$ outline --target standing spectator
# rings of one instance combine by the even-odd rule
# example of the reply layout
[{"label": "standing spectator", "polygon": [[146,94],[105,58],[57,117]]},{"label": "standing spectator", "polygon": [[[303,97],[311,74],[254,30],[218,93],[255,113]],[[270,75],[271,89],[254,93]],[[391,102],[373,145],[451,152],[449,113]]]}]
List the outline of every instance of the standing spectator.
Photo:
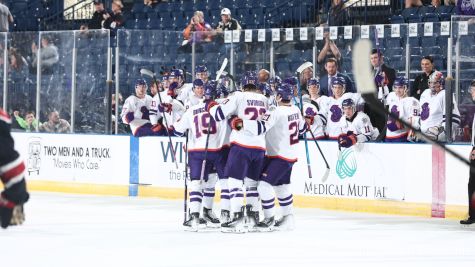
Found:
[{"label": "standing spectator", "polygon": [[328,25],[331,26],[341,26],[348,25],[348,18],[347,11],[342,0],[332,0],[331,3],[332,1],[331,7],[328,14]]},{"label": "standing spectator", "polygon": [[25,58],[18,53],[17,49],[13,48],[11,48],[9,52],[10,66],[10,72],[15,75],[14,76],[18,77],[27,78],[28,76],[28,63],[27,63]]},{"label": "standing spectator", "polygon": [[0,0],[0,32],[8,32],[9,30],[9,23],[13,23],[13,17],[8,7],[5,5],[3,0]]},{"label": "standing spectator", "polygon": [[411,96],[414,97],[419,100],[421,95],[424,90],[429,88],[429,79],[430,75],[434,72],[434,68],[433,61],[432,57],[428,56],[424,56],[421,61],[421,65],[422,73],[416,77],[412,86],[411,91]]},{"label": "standing spectator", "polygon": [[456,9],[457,7],[457,15],[475,15],[475,0],[457,0]]},{"label": "standing spectator", "polygon": [[31,132],[35,131],[38,126],[38,121],[35,117],[35,113],[32,111],[27,112],[24,120],[20,115],[19,111],[14,111],[13,113],[16,120],[19,126],[27,132]]},{"label": "standing spectator", "polygon": [[[40,52],[41,62],[41,69],[43,74],[53,74],[53,68],[59,61],[59,56],[58,49],[50,40],[48,36],[42,36],[41,41],[41,48]],[[37,67],[37,53],[38,49],[35,42],[33,42],[31,47],[32,51],[33,58],[32,63],[32,67],[35,68]]]},{"label": "standing spectator", "polygon": [[334,58],[337,60],[337,64],[341,66],[341,54],[339,49],[334,42],[334,41],[329,38],[329,33],[327,30],[324,34],[324,41],[325,41],[324,45],[319,54],[317,60],[318,65],[321,66],[319,72],[321,76],[327,73],[326,72],[323,62],[324,63],[328,61],[326,60],[330,58]]},{"label": "standing spectator", "polygon": [[157,0],[144,0],[144,5],[146,6],[153,7],[160,2]]},{"label": "standing spectator", "polygon": [[217,32],[221,32],[225,30],[240,30],[241,28],[240,24],[236,20],[231,17],[231,11],[227,8],[223,8],[221,11],[221,20],[218,24],[217,28],[216,29]]},{"label": "standing spectator", "polygon": [[197,42],[203,41],[203,40],[207,42],[211,41],[211,34],[212,28],[209,24],[205,22],[204,17],[204,13],[201,11],[196,11],[190,22],[183,32],[184,39],[185,39],[182,45],[185,45],[191,42],[193,37],[193,32],[196,32],[194,41]]},{"label": "standing spectator", "polygon": [[88,29],[101,29],[103,21],[105,20],[104,15],[108,14],[107,10],[104,7],[103,1],[99,0],[94,1],[94,2],[95,11],[91,19],[88,24]]},{"label": "standing spectator", "polygon": [[[471,142],[472,148],[471,152],[469,156],[470,164],[469,178],[468,187],[468,212],[469,218],[460,221],[460,224],[464,224],[467,225],[475,223],[475,184],[475,115],[472,124],[472,129]],[[475,100],[475,79],[471,83],[471,89],[470,87],[471,97],[474,102]]]},{"label": "standing spectator", "polygon": [[326,60],[325,67],[327,74],[325,74],[320,76],[320,93],[321,95],[332,96],[333,94],[332,90],[331,89],[331,78],[338,77],[342,77],[345,81],[346,86],[344,87],[346,88],[345,92],[355,92],[353,85],[353,83],[349,77],[337,71],[338,65],[337,60],[334,58],[330,58]]},{"label": "standing spectator", "polygon": [[[381,51],[379,51],[379,55],[378,56],[378,51],[377,49],[373,49],[370,57],[371,65],[374,67],[373,72],[374,76],[376,76],[376,72],[383,73],[382,75],[384,79],[383,79],[382,83],[388,87],[390,93],[392,90],[393,85],[396,77],[396,73],[395,69],[388,67],[384,62],[384,57]],[[378,88],[379,84],[377,84]]]},{"label": "standing spectator", "polygon": [[111,33],[111,36],[115,36],[116,34],[117,29],[123,27],[125,22],[125,20],[122,13],[122,8],[124,7],[121,1],[119,0],[114,0],[112,3],[112,14],[107,13],[103,14],[104,21],[102,23],[102,27],[105,29],[109,29]]},{"label": "standing spectator", "polygon": [[405,0],[405,8],[408,8],[419,7],[423,6],[423,4],[421,0]]},{"label": "standing spectator", "polygon": [[59,112],[57,111],[53,111],[49,113],[48,117],[48,121],[43,123],[39,128],[40,132],[55,133],[69,133],[71,128],[69,123],[65,120],[60,118]]}]

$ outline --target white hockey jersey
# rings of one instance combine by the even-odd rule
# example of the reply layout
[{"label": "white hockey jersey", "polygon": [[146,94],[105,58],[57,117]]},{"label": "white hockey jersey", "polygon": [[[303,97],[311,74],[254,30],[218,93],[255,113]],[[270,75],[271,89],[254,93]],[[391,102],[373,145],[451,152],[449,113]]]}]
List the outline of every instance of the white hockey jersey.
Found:
[{"label": "white hockey jersey", "polygon": [[[170,112],[164,112],[168,125],[168,127],[174,126],[174,125],[182,116],[186,110],[185,107],[182,102],[169,96],[165,90],[164,92],[160,92],[161,99],[163,103],[167,103],[172,105],[172,111]],[[158,98],[158,94],[154,97],[154,101],[157,101],[157,103],[160,103]],[[157,110],[157,114],[163,114],[158,110]],[[165,122],[163,122],[163,125],[165,125]]]},{"label": "white hockey jersey", "polygon": [[[325,127],[327,123],[327,120],[325,116],[325,113],[319,112],[317,108],[314,104],[310,103],[304,103],[303,109],[303,113],[305,117],[308,114],[315,114],[314,117],[314,121],[312,125],[310,126],[310,130],[311,130],[315,139],[322,139],[326,137],[325,132]],[[306,138],[310,140],[314,139],[313,138],[311,133],[307,132],[306,134]]]},{"label": "white hockey jersey", "polygon": [[193,85],[192,83],[186,83],[181,87],[176,89],[176,95],[178,96],[175,98],[183,103],[186,103],[189,99],[192,94],[193,96],[193,89],[192,91]]},{"label": "white hockey jersey", "polygon": [[[151,123],[151,113],[153,118],[156,114],[152,107],[152,97],[146,94],[144,98],[139,98],[134,95],[130,95],[125,101],[122,110],[121,115],[122,121],[126,124],[130,125],[132,131],[135,136],[137,129],[147,123]],[[134,119],[130,121],[127,117],[127,113],[133,112],[134,116]]]},{"label": "white hockey jersey", "polygon": [[[395,115],[399,118],[415,127],[415,128],[419,128],[419,108],[420,110],[419,101],[413,97],[409,97],[399,98],[394,92],[390,92],[386,98],[388,106],[389,112]],[[394,131],[392,131],[388,128],[386,132],[386,139],[397,139],[404,138],[404,136],[407,136],[410,130],[406,128],[404,128]],[[388,124],[392,122],[391,118],[389,116],[388,120]]]},{"label": "white hockey jersey", "polygon": [[357,137],[357,142],[360,143],[376,140],[379,135],[379,131],[377,128],[373,127],[371,122],[369,116],[363,112],[355,112],[352,118],[348,119],[344,116],[342,118],[339,125],[345,125],[345,128],[343,128],[343,132],[346,133],[351,130]]},{"label": "white hockey jersey", "polygon": [[[431,89],[425,89],[420,98],[420,122],[421,130],[424,134],[430,127],[439,126],[445,126],[446,103],[445,98],[445,90],[441,90],[437,95],[433,95]],[[454,100],[454,107],[452,111],[452,125],[457,127],[460,123],[460,114],[457,105]]]},{"label": "white hockey jersey", "polygon": [[328,100],[326,115],[327,120],[326,131],[329,139],[336,140],[341,133],[346,133],[346,131],[341,131],[344,127],[341,122],[344,117],[342,106],[342,102],[346,99],[352,98],[358,110],[360,106],[364,104],[364,101],[359,93],[344,93],[338,100],[333,97],[329,97]]},{"label": "white hockey jersey", "polygon": [[304,120],[298,107],[292,105],[290,106],[283,106],[271,107],[267,113],[259,120],[244,120],[243,131],[249,132],[253,135],[260,135],[265,134],[266,146],[266,156],[278,158],[291,162],[297,162],[297,150],[295,146],[299,141],[299,136],[305,132],[307,128]]},{"label": "white hockey jersey", "polygon": [[[253,92],[244,92],[236,91],[226,99],[219,105],[212,108],[210,112],[217,121],[221,121],[225,120],[232,115],[236,115],[244,120],[258,120],[265,114],[268,108],[268,100],[264,95]],[[244,147],[265,150],[265,139],[263,135],[256,136],[246,131],[237,131],[233,130],[231,133],[230,140],[232,144],[236,144]]]},{"label": "white hockey jersey", "polygon": [[210,126],[210,133],[208,147],[208,151],[218,151],[222,148],[223,144],[222,132],[226,132],[226,121],[217,122],[206,112],[204,103],[200,102],[187,110],[179,121],[174,124],[175,131],[184,134],[186,130],[190,130],[189,137],[188,151],[192,152],[195,151],[205,151],[208,128]]},{"label": "white hockey jersey", "polygon": [[202,103],[202,98],[201,98],[197,96],[193,93],[189,95],[188,99],[184,102],[184,106],[187,111],[190,107],[191,107],[200,103],[201,101]]}]

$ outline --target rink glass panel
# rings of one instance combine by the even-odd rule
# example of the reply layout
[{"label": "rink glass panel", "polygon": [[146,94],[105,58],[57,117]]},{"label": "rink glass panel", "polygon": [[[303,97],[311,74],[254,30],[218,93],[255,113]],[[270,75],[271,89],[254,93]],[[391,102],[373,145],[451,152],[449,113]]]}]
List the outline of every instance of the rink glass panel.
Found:
[{"label": "rink glass panel", "polygon": [[6,103],[3,103],[7,101],[6,97],[5,99],[3,98],[7,96],[6,95],[4,91],[4,75],[5,75],[4,71],[5,63],[4,56],[6,51],[8,51],[4,48],[8,45],[6,43],[7,37],[7,33],[0,33],[0,83],[0,108],[5,108]]},{"label": "rink glass panel", "polygon": [[456,136],[455,141],[470,142],[471,134],[472,122],[475,111],[475,105],[471,99],[470,88],[471,81],[475,79],[475,17],[461,16],[452,16],[451,27],[451,33],[453,44],[451,51],[452,53],[452,74],[455,80],[455,85],[454,92],[456,104],[457,104],[461,115],[461,123],[460,127],[456,132]]},{"label": "rink glass panel", "polygon": [[186,71],[191,74],[189,82],[195,79],[195,70],[196,66],[203,65],[208,67],[209,79],[214,80],[217,72],[221,66],[226,57],[228,60],[228,65],[225,70],[229,73],[231,61],[231,44],[225,44],[225,35],[223,32],[219,33],[215,33],[215,35],[211,35],[207,33],[194,32],[191,40],[185,44],[182,36],[181,36],[179,49],[181,50],[181,53],[185,53],[191,56],[191,60],[190,64],[186,66]]}]

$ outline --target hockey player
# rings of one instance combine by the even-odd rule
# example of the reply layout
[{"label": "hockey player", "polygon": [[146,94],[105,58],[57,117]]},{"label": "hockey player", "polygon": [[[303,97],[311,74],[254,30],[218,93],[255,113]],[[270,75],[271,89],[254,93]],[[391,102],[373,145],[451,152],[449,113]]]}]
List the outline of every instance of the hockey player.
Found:
[{"label": "hockey player", "polygon": [[[256,229],[259,231],[268,231],[272,230],[275,223],[276,227],[281,227],[287,229],[293,229],[293,224],[292,206],[293,200],[290,185],[290,180],[293,164],[297,161],[297,157],[295,145],[299,142],[298,137],[307,130],[307,125],[301,114],[299,108],[291,104],[293,96],[293,88],[287,84],[282,84],[276,89],[278,107],[270,107],[269,111],[259,120],[244,120],[242,132],[249,132],[253,135],[259,135],[266,134],[265,138],[267,151],[264,169],[259,181],[258,190],[262,203],[265,218],[262,222],[258,223]],[[281,219],[275,222],[275,212],[274,206],[275,196],[278,198],[281,209]]]},{"label": "hockey player", "polygon": [[[121,114],[122,121],[126,124],[130,125],[133,135],[137,137],[143,136],[158,135],[162,135],[162,128],[161,124],[157,123],[156,112],[152,105],[152,97],[146,94],[147,90],[147,85],[144,79],[137,79],[135,85],[135,95],[132,95],[127,98],[123,106]],[[151,121],[155,122],[154,126]]]},{"label": "hockey player", "polygon": [[[419,128],[419,101],[412,97],[407,97],[408,89],[408,81],[403,77],[398,77],[394,80],[393,87],[393,91],[387,95],[386,101],[390,112],[397,117],[412,125],[417,129]],[[409,130],[389,116],[387,121],[386,128],[387,128],[385,142],[407,142]]]},{"label": "hockey player", "polygon": [[[225,171],[225,176],[229,177],[228,181],[228,185],[230,192],[231,210],[233,213],[233,218],[230,222],[222,224],[222,232],[245,232],[244,228],[243,185],[243,180],[246,187],[246,214],[250,218],[251,224],[257,224],[259,220],[258,215],[258,204],[257,181],[260,176],[264,160],[265,148],[265,139],[263,135],[256,136],[245,131],[237,130],[242,127],[242,119],[251,120],[258,120],[265,114],[268,108],[267,99],[256,87],[257,81],[257,77],[252,75],[250,76],[245,76],[242,83],[244,92],[236,91],[220,104],[214,101],[207,102],[207,109],[214,118],[218,121],[222,121],[233,115],[237,115],[229,121],[232,129],[233,129],[230,137],[231,146]],[[265,131],[261,127],[259,131]]]},{"label": "hockey player", "polygon": [[[225,128],[226,121],[222,121],[216,122],[205,109],[206,104],[203,101],[189,108],[175,125],[175,134],[182,137],[188,129],[190,131],[187,151],[189,156],[190,176],[191,180],[189,196],[190,204],[190,219],[183,225],[196,232],[200,227],[200,216],[201,204],[203,203],[203,217],[210,226],[219,226],[220,221],[213,213],[212,209],[214,194],[214,187],[216,180],[210,181],[207,176],[214,167],[219,177],[224,178],[224,170],[226,162],[220,151],[222,147],[222,139],[220,134]],[[211,101],[216,97],[217,93],[215,85],[208,83],[206,86],[206,97]],[[206,153],[206,163],[204,173],[204,180],[201,180],[202,164]],[[203,201],[204,196],[207,193],[212,195],[211,201]],[[194,89],[196,91],[204,91],[203,86],[199,86]],[[209,133],[208,148],[205,154],[207,137]]]},{"label": "hockey player", "polygon": [[14,148],[14,141],[10,133],[12,119],[1,107],[0,109],[0,177],[4,187],[4,191],[0,195],[0,225],[2,228],[6,228],[11,225],[18,225],[24,222],[23,204],[28,201],[29,197],[26,187],[26,182],[24,178],[25,166],[23,161],[18,153]]},{"label": "hockey player", "polygon": [[[328,98],[327,112],[326,116],[327,120],[326,131],[329,139],[333,140],[337,140],[341,133],[347,133],[341,130],[346,127],[346,121],[341,119],[345,116],[343,116],[342,102],[347,99],[352,99],[355,104],[357,109],[364,103],[362,98],[360,94],[356,93],[345,93],[346,83],[344,77],[335,77],[331,79],[332,93],[334,94]],[[342,126],[341,122],[345,122]]]},{"label": "hockey player", "polygon": [[379,133],[378,129],[373,127],[369,118],[367,114],[356,110],[356,105],[353,99],[349,98],[344,100],[343,100],[342,104],[344,115],[342,119],[344,122],[340,125],[346,124],[346,128],[343,128],[343,133],[338,138],[339,146],[347,148],[358,143],[362,143],[374,140],[378,137]]},{"label": "hockey player", "polygon": [[303,111],[304,115],[310,126],[310,131],[312,131],[313,135],[309,132],[306,133],[306,137],[308,140],[312,140],[314,136],[316,140],[322,139],[326,139],[325,128],[327,121],[326,114],[328,113],[328,109],[329,97],[319,95],[319,80],[314,78],[310,78],[307,82],[307,89],[310,95],[311,96],[305,95],[303,97],[303,104],[304,102]]},{"label": "hockey player", "polygon": [[[442,73],[438,71],[434,71],[429,78],[429,88],[422,93],[420,100],[420,120],[421,132],[425,133],[427,136],[436,141],[445,142],[446,140],[445,130],[446,110],[445,92],[444,87],[445,83],[445,79]],[[460,113],[455,102],[453,106],[451,121],[452,119],[452,133],[455,133],[455,129],[460,125]]]},{"label": "hockey player", "polygon": [[200,79],[205,83],[207,83],[209,78],[209,73],[207,67],[203,65],[199,65],[195,67],[195,79]]},{"label": "hockey player", "polygon": [[195,79],[193,82],[193,92],[185,102],[185,109],[187,110],[191,107],[201,102],[203,102],[202,101],[204,94],[204,88],[205,84],[203,80],[199,79]]},{"label": "hockey player", "polygon": [[169,77],[170,86],[174,83],[176,84],[173,89],[169,87],[168,92],[169,96],[180,101],[181,103],[185,103],[189,98],[192,93],[192,84],[186,83],[185,83],[183,70],[179,69],[174,69],[170,72]]}]

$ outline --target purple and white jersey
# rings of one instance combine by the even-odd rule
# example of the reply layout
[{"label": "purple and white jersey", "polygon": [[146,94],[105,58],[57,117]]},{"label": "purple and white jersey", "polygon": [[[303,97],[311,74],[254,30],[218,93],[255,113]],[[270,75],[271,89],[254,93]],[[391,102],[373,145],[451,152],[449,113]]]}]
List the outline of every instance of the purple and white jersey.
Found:
[{"label": "purple and white jersey", "polygon": [[271,158],[279,158],[289,162],[297,162],[297,153],[295,146],[299,141],[298,137],[306,131],[307,127],[299,109],[295,106],[291,105],[292,106],[283,106],[271,107],[265,115],[259,120],[244,120],[243,131],[249,132],[253,135],[260,135],[265,133],[266,147],[266,155]]},{"label": "purple and white jersey", "polygon": [[[325,128],[327,121],[326,116],[325,118],[325,113],[319,112],[317,108],[314,104],[310,103],[305,103],[303,107],[303,112],[304,116],[313,116],[314,118],[313,124],[310,126],[310,130],[311,130],[315,139],[322,139],[326,137],[325,134]],[[307,132],[306,134],[306,138],[311,140],[313,138],[311,133]]]},{"label": "purple and white jersey", "polygon": [[328,103],[327,107],[328,107],[326,115],[327,120],[326,131],[329,138],[330,139],[336,140],[340,134],[347,132],[342,130],[343,126],[341,122],[344,117],[342,106],[342,102],[346,99],[352,99],[356,105],[357,111],[360,106],[364,104],[364,102],[360,94],[356,93],[344,93],[338,100],[333,97],[329,97]]},{"label": "purple and white jersey", "polygon": [[186,111],[180,120],[175,123],[174,127],[176,132],[183,134],[190,129],[188,149],[188,152],[205,151],[208,131],[208,126],[210,129],[209,136],[208,151],[219,151],[222,147],[223,143],[222,142],[221,132],[225,131],[226,121],[217,122],[213,119],[205,109],[205,105],[202,101],[198,104],[193,106]]},{"label": "purple and white jersey", "polygon": [[[134,95],[130,95],[125,101],[122,109],[121,116],[123,122],[130,125],[132,131],[135,136],[136,130],[145,124],[151,123],[151,116],[155,116],[152,106],[152,97],[146,94],[144,98],[139,98]],[[131,119],[129,113],[133,113],[133,119]]]},{"label": "purple and white jersey", "polygon": [[346,133],[351,130],[357,137],[357,143],[361,143],[374,140],[379,136],[379,131],[377,128],[373,127],[371,122],[369,116],[363,112],[356,112],[351,119],[347,119],[346,117],[342,117],[340,125],[346,125],[346,128],[343,129],[345,134]]},{"label": "purple and white jersey", "polygon": [[187,110],[191,107],[200,103],[201,101],[202,103],[202,98],[196,96],[193,92],[189,97],[184,103],[185,109]]},{"label": "purple and white jersey", "polygon": [[[217,121],[221,121],[225,120],[232,115],[236,115],[244,120],[256,120],[261,119],[268,109],[268,99],[263,95],[256,92],[244,92],[236,91],[220,104],[211,108],[210,113]],[[232,130],[230,138],[231,143],[239,145],[243,147],[256,149],[265,150],[265,139],[263,135],[256,136],[246,131],[240,131]]]},{"label": "purple and white jersey", "polygon": [[318,104],[319,112],[324,113],[322,114],[327,114],[330,107],[328,106],[330,105],[331,97],[330,97],[323,95],[315,99],[311,99],[311,101],[313,101],[317,103]]},{"label": "purple and white jersey", "polygon": [[[182,102],[176,99],[174,99],[170,96],[164,91],[165,92],[160,92],[163,103],[167,103],[172,105],[172,111],[170,112],[164,112],[169,127],[174,126],[174,125],[183,115],[186,109]],[[157,114],[161,114],[161,112],[157,111]],[[156,96],[157,98],[157,102],[158,100],[158,96]]]},{"label": "purple and white jersey", "polygon": [[[419,102],[416,98],[412,97],[408,97],[400,98],[393,92],[388,94],[386,99],[388,106],[390,112],[395,115],[399,118],[415,127],[415,128],[419,128],[419,108],[420,110]],[[400,129],[393,131],[387,128],[386,139],[397,139],[402,138],[409,133],[409,129],[405,128]],[[394,123],[390,117],[388,117],[388,124]]]},{"label": "purple and white jersey", "polygon": [[189,101],[191,95],[194,95],[193,90],[193,84],[191,83],[186,83],[181,87],[176,89],[176,95],[178,96],[175,98],[183,103],[187,103],[187,101]]},{"label": "purple and white jersey", "polygon": [[[420,98],[420,119],[421,131],[426,132],[430,127],[439,126],[444,126],[446,118],[445,117],[446,110],[445,107],[445,90],[441,90],[438,94],[433,95],[431,89],[425,89]],[[452,119],[453,125],[460,125],[460,114],[456,103],[454,103],[454,107],[452,111]]]}]

